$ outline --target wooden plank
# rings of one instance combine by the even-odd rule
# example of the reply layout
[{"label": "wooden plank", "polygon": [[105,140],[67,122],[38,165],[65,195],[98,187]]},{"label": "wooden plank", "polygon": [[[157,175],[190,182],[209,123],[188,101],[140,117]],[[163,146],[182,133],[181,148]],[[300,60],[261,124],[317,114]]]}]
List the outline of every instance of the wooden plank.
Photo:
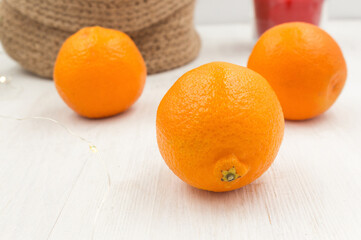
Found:
[{"label": "wooden plank", "polygon": [[[0,52],[0,74],[12,76],[13,93],[0,98],[0,114],[16,116],[46,116],[58,120],[78,134],[92,141],[99,149],[99,154],[92,154],[85,143],[67,134],[61,127],[45,121],[26,121],[22,122],[0,119],[0,239],[109,239],[350,239],[361,239],[361,179],[359,175],[361,168],[361,86],[359,69],[361,65],[361,33],[353,30],[361,28],[361,22],[336,22],[326,27],[341,44],[349,66],[349,78],[344,91],[334,107],[324,115],[313,120],[302,122],[287,122],[284,142],[275,163],[267,173],[252,184],[237,191],[219,194],[197,190],[183,183],[167,168],[158,151],[155,133],[155,121],[157,107],[162,97],[173,83],[186,71],[207,62],[221,60],[245,65],[253,44],[251,27],[244,25],[209,26],[199,27],[203,40],[201,56],[191,64],[175,70],[149,77],[142,98],[128,111],[115,117],[101,120],[88,120],[77,116],[65,105],[57,94],[51,81],[40,79],[23,71],[10,59]],[[108,196],[99,212],[100,205],[108,189],[106,172],[102,166],[101,160],[106,162],[111,176],[112,184]]]}]

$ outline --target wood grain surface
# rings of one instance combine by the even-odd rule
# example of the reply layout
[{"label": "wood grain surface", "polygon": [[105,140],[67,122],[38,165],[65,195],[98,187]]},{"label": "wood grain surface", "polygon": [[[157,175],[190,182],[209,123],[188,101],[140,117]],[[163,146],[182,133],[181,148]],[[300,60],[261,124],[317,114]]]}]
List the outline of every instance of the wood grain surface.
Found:
[{"label": "wood grain surface", "polygon": [[[202,54],[196,61],[179,69],[148,77],[144,93],[140,99],[129,111],[114,117],[101,120],[90,120],[79,117],[66,106],[57,94],[52,81],[39,78],[23,70],[0,50],[0,74],[11,78],[11,85],[0,88],[0,114],[10,116],[42,116],[56,119],[78,134],[88,139],[98,147],[98,154],[91,153],[85,143],[67,133],[63,128],[49,121],[39,120],[18,121],[0,118],[0,240],[79,239],[308,239],[361,239],[361,33],[361,21],[343,22],[331,22],[325,27],[341,45],[348,63],[349,75],[344,91],[332,109],[322,116],[312,120],[300,122],[286,122],[285,138],[277,159],[270,169],[254,183],[239,190],[227,193],[214,193],[197,190],[183,183],[167,168],[158,151],[155,133],[155,120],[157,107],[162,97],[170,87],[184,72],[204,63],[221,60],[245,65],[254,42],[250,25],[224,25],[199,27],[203,42]],[[102,201],[108,190],[106,169],[102,166],[101,160],[106,161],[112,181],[108,196],[99,210]]]}]

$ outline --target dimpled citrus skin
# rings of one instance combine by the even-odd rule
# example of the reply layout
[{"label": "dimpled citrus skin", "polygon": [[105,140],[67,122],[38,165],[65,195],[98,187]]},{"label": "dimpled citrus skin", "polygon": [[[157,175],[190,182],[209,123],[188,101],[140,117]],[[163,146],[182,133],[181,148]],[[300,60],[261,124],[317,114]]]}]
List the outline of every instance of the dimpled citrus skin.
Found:
[{"label": "dimpled citrus skin", "polygon": [[249,58],[248,67],[261,74],[271,85],[275,91],[281,103],[284,113],[286,119],[293,120],[302,120],[312,118],[323,113],[331,107],[343,89],[347,75],[346,63],[340,48],[333,38],[320,28],[311,24],[296,22],[278,25],[263,34],[256,44]]},{"label": "dimpled citrus skin", "polygon": [[[282,141],[284,130],[284,119],[281,107],[275,93],[265,79],[255,72],[244,67],[224,62],[214,62],[202,66],[188,72],[178,79],[166,94],[158,107],[156,123],[158,145],[161,154],[170,169],[182,180],[197,188],[217,192],[229,191],[237,189],[250,183],[259,177],[270,167],[276,156]],[[227,182],[226,173],[237,172],[237,179]]]},{"label": "dimpled citrus skin", "polygon": [[85,117],[92,118],[99,118],[108,117],[124,111],[130,107],[140,96],[143,90],[146,78],[146,66],[141,54],[135,44],[125,33],[115,30],[98,27],[88,27],[82,29],[67,39],[60,50],[55,64],[54,73],[54,81],[59,94],[72,110]]}]

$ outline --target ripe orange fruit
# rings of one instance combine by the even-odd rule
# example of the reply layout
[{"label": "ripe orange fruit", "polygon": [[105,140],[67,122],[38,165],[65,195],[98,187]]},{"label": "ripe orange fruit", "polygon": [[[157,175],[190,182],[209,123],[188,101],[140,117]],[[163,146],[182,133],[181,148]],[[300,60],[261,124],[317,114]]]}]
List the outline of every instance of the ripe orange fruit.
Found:
[{"label": "ripe orange fruit", "polygon": [[115,30],[98,27],[88,27],[82,29],[67,39],[60,50],[55,64],[54,73],[54,79],[56,87],[60,95],[67,104],[71,108],[80,115],[90,118],[100,118],[114,115],[126,110],[140,97],[144,87],[146,76],[146,66],[141,54],[133,41],[125,33]]},{"label": "ripe orange fruit", "polygon": [[264,78],[255,72],[246,68],[229,63],[219,62],[214,62],[202,66],[186,73],[171,87],[162,100],[158,108],[156,123],[158,145],[162,156],[169,167],[180,179],[197,188],[217,192],[222,192],[237,189],[250,183],[259,177],[270,167],[276,156],[283,138],[284,126],[284,120],[280,104],[273,90]]},{"label": "ripe orange fruit", "polygon": [[263,34],[256,44],[250,56],[248,63],[249,68],[261,74],[270,83],[277,95],[281,103],[284,113],[286,119],[295,120],[302,120],[312,118],[323,113],[331,107],[343,89],[346,80],[347,72],[345,60],[340,48],[333,38],[324,31],[318,27],[307,23],[294,22],[279,25],[269,30]]}]

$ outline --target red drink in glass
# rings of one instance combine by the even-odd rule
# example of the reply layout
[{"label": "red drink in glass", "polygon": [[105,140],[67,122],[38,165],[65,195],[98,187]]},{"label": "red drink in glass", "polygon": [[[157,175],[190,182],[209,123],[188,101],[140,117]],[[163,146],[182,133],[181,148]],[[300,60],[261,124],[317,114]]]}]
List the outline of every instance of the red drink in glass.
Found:
[{"label": "red drink in glass", "polygon": [[317,25],[319,24],[324,0],[254,0],[255,14],[256,18],[256,22],[258,37],[262,34],[267,30],[272,27],[279,24],[287,22],[298,21],[311,23]]}]

